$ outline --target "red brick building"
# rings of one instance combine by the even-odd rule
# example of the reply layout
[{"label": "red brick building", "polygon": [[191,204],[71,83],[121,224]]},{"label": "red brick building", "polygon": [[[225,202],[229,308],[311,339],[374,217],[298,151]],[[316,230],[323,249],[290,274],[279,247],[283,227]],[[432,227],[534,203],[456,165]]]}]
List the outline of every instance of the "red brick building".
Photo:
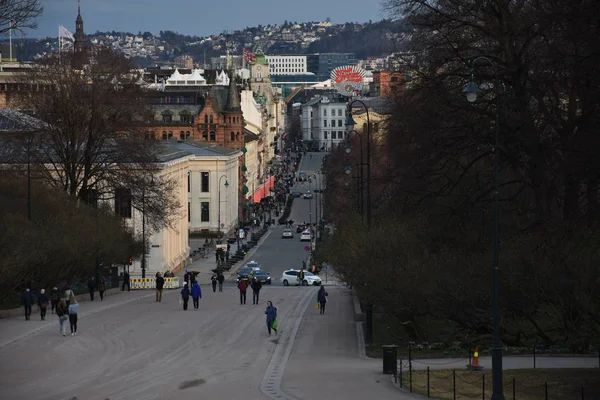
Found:
[{"label": "red brick building", "polygon": [[404,82],[404,77],[402,72],[396,71],[374,71],[373,74],[373,88],[378,97],[391,97],[395,93],[402,90]]}]

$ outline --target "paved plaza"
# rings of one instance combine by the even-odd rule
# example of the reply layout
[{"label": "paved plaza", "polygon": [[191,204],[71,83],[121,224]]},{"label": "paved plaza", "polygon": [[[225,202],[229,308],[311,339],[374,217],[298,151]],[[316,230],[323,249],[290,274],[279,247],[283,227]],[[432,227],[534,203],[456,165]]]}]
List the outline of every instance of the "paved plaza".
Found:
[{"label": "paved plaza", "polygon": [[[382,361],[361,357],[352,300],[348,290],[330,279],[326,286],[329,296],[325,315],[320,315],[316,307],[317,287],[283,287],[279,282],[282,271],[291,268],[299,268],[308,255],[298,236],[290,240],[281,238],[282,226],[276,225],[248,258],[259,262],[272,276],[273,284],[263,286],[259,305],[252,305],[252,293],[248,292],[247,305],[241,305],[233,276],[228,276],[223,293],[213,293],[209,283],[210,269],[215,267],[211,257],[193,264],[201,272],[202,297],[199,310],[182,311],[178,290],[165,291],[162,303],[155,303],[153,291],[111,292],[105,301],[81,302],[78,336],[59,336],[58,318],[51,314],[43,322],[35,312],[30,322],[22,317],[0,320],[0,400],[34,399],[39,400],[78,400],[215,399],[251,400],[276,399],[285,400],[372,399],[383,400],[416,398],[392,385],[389,375],[382,375]],[[566,367],[597,366],[597,359],[562,357],[558,359],[538,358],[537,367],[557,366]],[[270,299],[278,309],[279,335],[268,336],[265,321],[265,306]],[[465,360],[414,360],[414,368],[464,368]],[[290,218],[298,222],[308,221],[310,201],[296,198]],[[300,169],[310,174],[321,165],[320,155],[304,160]],[[531,367],[529,358],[505,358],[505,368]],[[314,183],[301,186],[298,190],[314,189]],[[480,361],[485,367],[489,361],[483,356]]]}]

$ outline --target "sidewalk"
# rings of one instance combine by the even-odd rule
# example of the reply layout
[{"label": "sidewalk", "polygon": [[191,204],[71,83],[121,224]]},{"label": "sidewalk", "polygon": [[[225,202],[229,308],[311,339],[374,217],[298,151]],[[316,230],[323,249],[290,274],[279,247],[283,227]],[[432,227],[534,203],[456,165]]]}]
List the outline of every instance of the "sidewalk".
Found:
[{"label": "sidewalk", "polygon": [[[55,329],[57,334],[59,328],[58,317],[48,309],[46,320],[42,321],[36,306],[30,320],[26,321],[24,317],[24,311],[17,316],[0,319],[0,350],[4,347],[38,333],[49,328]],[[82,294],[75,296],[80,304],[80,311],[79,318],[86,318],[111,308],[120,306],[127,303],[138,300],[155,296],[154,290],[141,290],[121,291],[117,289],[111,289],[106,294],[103,301],[101,302],[97,293],[93,302],[89,301],[89,294]]]}]

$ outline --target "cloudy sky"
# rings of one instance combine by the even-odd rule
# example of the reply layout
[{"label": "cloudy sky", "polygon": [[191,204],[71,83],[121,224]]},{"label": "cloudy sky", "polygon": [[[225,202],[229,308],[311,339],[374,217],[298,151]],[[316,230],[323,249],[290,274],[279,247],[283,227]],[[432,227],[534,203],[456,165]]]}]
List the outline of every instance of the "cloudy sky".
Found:
[{"label": "cloudy sky", "polygon": [[[354,21],[365,22],[369,20],[377,21],[385,17],[380,0],[81,0],[81,7],[85,31],[90,34],[99,31],[128,31],[134,33],[148,31],[156,35],[160,30],[170,30],[185,34],[203,36],[220,33],[226,30],[242,29],[248,26],[282,23],[286,20],[291,21],[322,21],[329,17],[335,23]],[[56,37],[59,23],[74,32],[77,9],[77,0],[40,0],[44,8],[44,14],[37,20],[38,26],[37,30],[28,32],[26,37]]]}]

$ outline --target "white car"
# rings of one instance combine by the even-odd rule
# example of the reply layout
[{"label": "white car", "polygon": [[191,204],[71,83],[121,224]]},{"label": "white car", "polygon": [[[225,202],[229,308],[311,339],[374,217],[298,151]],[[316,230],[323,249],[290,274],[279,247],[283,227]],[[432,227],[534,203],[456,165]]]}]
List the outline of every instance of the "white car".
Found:
[{"label": "white car", "polygon": [[[283,272],[281,279],[281,283],[285,286],[301,284],[298,279],[299,270],[290,269],[292,270],[287,270]],[[310,286],[308,285],[318,286],[322,284],[322,281],[320,277],[311,273],[312,272],[304,271],[304,278],[301,286]]]},{"label": "white car", "polygon": [[261,268],[259,263],[255,261],[251,260],[253,261],[249,261],[244,267],[251,268],[252,271],[260,270]]},{"label": "white car", "polygon": [[309,241],[312,239],[312,235],[310,231],[308,230],[306,230],[301,233],[300,241]]},{"label": "white car", "polygon": [[293,238],[294,236],[292,230],[288,228],[283,229],[282,238]]}]

